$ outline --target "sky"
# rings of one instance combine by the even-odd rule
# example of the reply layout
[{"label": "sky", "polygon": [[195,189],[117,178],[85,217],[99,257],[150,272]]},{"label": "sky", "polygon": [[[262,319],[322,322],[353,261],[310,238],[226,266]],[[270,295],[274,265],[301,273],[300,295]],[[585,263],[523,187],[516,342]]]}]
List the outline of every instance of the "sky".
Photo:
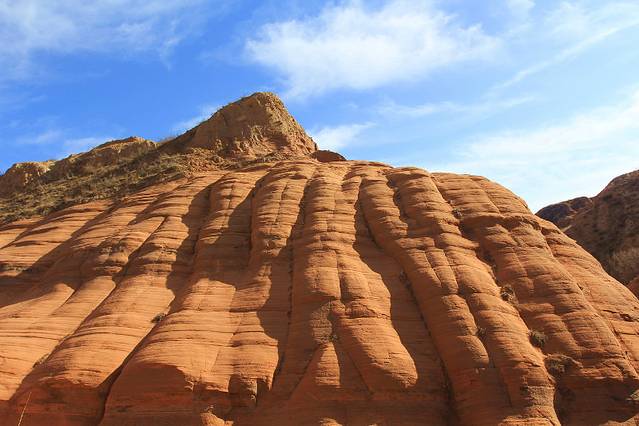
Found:
[{"label": "sky", "polygon": [[158,141],[190,129],[225,104],[257,91],[275,91],[321,148],[338,151],[350,159],[375,160],[395,165],[482,175],[504,185],[526,200],[532,210],[576,196],[597,194],[613,177],[639,168],[639,3],[635,0],[491,0],[350,0],[338,1],[288,0],[55,0],[0,0],[0,173],[16,162],[58,159],[110,140],[135,135]]}]

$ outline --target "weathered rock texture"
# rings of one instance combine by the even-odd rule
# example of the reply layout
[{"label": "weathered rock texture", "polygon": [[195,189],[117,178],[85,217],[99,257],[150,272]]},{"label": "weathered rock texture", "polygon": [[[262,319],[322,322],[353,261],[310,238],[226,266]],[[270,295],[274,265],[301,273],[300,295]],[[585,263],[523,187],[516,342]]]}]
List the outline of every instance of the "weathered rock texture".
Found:
[{"label": "weathered rock texture", "polygon": [[303,424],[576,424],[635,423],[639,409],[639,301],[622,285],[607,275],[593,258],[551,224],[532,215],[518,198],[499,186],[479,177],[429,173],[415,168],[396,169],[373,163],[300,160],[268,164],[232,172],[212,172],[146,189],[114,204],[98,202],[72,207],[38,221],[16,223],[0,230],[0,398],[4,424],[15,424],[24,409],[24,424],[74,425]]},{"label": "weathered rock texture", "polygon": [[256,93],[225,106],[193,129],[171,140],[158,144],[139,137],[134,137],[107,142],[85,153],[70,156],[62,160],[42,163],[23,163],[15,165],[0,177],[0,224],[57,211],[65,207],[90,201],[126,196],[152,184],[191,176],[204,170],[237,169],[252,163],[319,156],[320,161],[344,160],[339,154],[317,150],[316,144],[288,112],[280,99],[272,93]]},{"label": "weathered rock texture", "polygon": [[21,191],[30,183],[36,180],[49,171],[51,167],[55,162],[53,161],[48,161],[46,162],[28,162],[15,164],[2,175],[0,175],[0,197],[7,196],[17,191]]},{"label": "weathered rock texture", "polygon": [[537,215],[554,223],[563,230],[565,230],[571,226],[574,218],[579,213],[592,208],[593,204],[593,199],[586,197],[577,197],[579,198],[572,199],[545,207],[538,211]]},{"label": "weathered rock texture", "polygon": [[164,149],[174,149],[180,151],[187,149],[200,148],[214,151],[217,155],[238,160],[253,159],[275,153],[292,155],[297,156],[310,154],[317,150],[317,146],[304,130],[288,112],[280,99],[271,93],[257,93],[226,106],[218,111],[210,118],[176,139],[167,143]]},{"label": "weathered rock texture", "polygon": [[546,207],[537,213],[541,217],[551,221],[563,228],[565,233],[570,236],[602,263],[605,270],[611,275],[623,283],[628,284],[635,278],[639,280],[639,170],[616,178],[600,193],[591,199],[585,197]]},{"label": "weathered rock texture", "polygon": [[346,161],[330,156],[259,163],[234,170],[211,170],[143,189],[116,200],[101,200],[69,207],[46,217],[15,222],[0,228],[0,424],[49,425],[550,425],[636,424],[639,416],[639,302],[627,288],[606,274],[598,262],[552,224],[533,215],[521,200],[502,187],[480,177],[430,173],[416,168],[394,168],[378,163]]}]

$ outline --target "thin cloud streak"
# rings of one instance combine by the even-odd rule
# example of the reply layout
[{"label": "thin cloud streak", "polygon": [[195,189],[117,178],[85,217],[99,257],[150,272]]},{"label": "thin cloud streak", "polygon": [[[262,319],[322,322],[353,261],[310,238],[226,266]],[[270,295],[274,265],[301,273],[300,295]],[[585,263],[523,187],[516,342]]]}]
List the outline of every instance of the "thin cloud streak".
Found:
[{"label": "thin cloud streak", "polygon": [[639,90],[622,103],[592,110],[576,115],[565,124],[552,124],[527,130],[504,131],[475,138],[458,149],[457,159],[447,163],[428,165],[432,169],[484,175],[509,187],[522,196],[536,209],[551,203],[581,195],[593,195],[593,188],[602,188],[611,179],[623,171],[629,171],[639,168]]},{"label": "thin cloud streak", "polygon": [[572,3],[564,2],[551,14],[546,22],[540,24],[551,36],[561,41],[572,38],[581,40],[561,50],[551,58],[537,62],[519,71],[511,78],[495,85],[489,90],[490,94],[494,95],[517,84],[534,75],[577,57],[593,47],[622,32],[639,27],[639,6],[634,6],[623,3],[614,3],[593,12],[590,16]]},{"label": "thin cloud streak", "polygon": [[321,149],[334,150],[345,148],[357,142],[357,138],[361,133],[375,125],[375,124],[371,122],[362,123],[323,127],[314,131],[309,132],[311,136]]},{"label": "thin cloud streak", "polygon": [[201,7],[207,0],[135,0],[131,1],[117,0],[100,0],[88,2],[81,0],[24,0],[18,1],[0,0],[0,82],[46,75],[40,67],[40,58],[45,55],[64,55],[89,52],[126,54],[154,52],[161,59],[166,60],[172,51],[188,33],[197,28],[203,14]]},{"label": "thin cloud streak", "polygon": [[537,100],[536,96],[529,95],[505,99],[494,99],[476,103],[470,103],[466,104],[455,102],[428,103],[417,105],[402,105],[392,101],[385,102],[377,108],[377,112],[385,116],[393,116],[413,118],[417,118],[440,114],[450,114],[487,115],[517,107]]}]

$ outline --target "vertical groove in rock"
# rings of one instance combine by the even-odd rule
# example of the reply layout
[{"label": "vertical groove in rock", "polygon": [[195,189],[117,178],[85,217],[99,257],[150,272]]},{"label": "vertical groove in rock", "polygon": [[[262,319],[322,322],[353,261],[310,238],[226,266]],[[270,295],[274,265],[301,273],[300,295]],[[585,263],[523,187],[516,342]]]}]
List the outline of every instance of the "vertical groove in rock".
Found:
[{"label": "vertical groove in rock", "polygon": [[291,305],[292,278],[291,271],[293,244],[298,235],[294,235],[306,183],[316,168],[313,164],[301,162],[291,167],[278,165],[263,180],[253,199],[255,203],[251,220],[251,239],[253,248],[247,270],[234,295],[230,310],[232,314],[240,318],[228,348],[223,348],[224,364],[229,366],[229,391],[235,400],[235,407],[253,409],[259,402],[268,405],[268,392],[272,389],[274,377],[288,340]]},{"label": "vertical groove in rock", "polygon": [[[199,198],[196,194],[204,184],[196,181],[192,184],[185,184],[139,213],[131,226],[119,240],[121,251],[110,249],[100,255],[113,256],[109,259],[96,258],[98,265],[86,265],[111,270],[119,264],[127,274],[115,281],[108,275],[85,282],[77,296],[61,309],[60,318],[76,318],[83,321],[74,334],[69,336],[48,359],[46,364],[29,379],[25,381],[16,398],[27,393],[31,394],[31,402],[37,402],[42,411],[29,413],[32,419],[42,418],[52,419],[48,411],[60,406],[65,406],[60,415],[64,418],[96,419],[102,410],[105,393],[116,370],[137,343],[149,330],[153,316],[162,311],[170,300],[165,301],[167,295],[162,295],[162,282],[170,272],[180,266],[180,260],[173,254],[181,242],[179,226],[172,217],[181,216],[180,207],[191,205],[174,202],[182,197],[196,202]],[[144,301],[137,301],[145,288],[149,290],[156,288],[158,307],[153,310],[153,291],[147,291]],[[72,390],[72,398],[59,400],[55,396],[60,388]],[[114,336],[122,336],[115,347],[104,346],[104,340],[112,340]],[[78,374],[84,379],[79,383],[74,383],[68,378]],[[96,365],[93,358],[103,356],[106,362]],[[78,353],[76,349],[79,344],[83,344],[87,352]],[[155,282],[157,287],[151,287],[143,281],[145,275],[150,283]],[[129,309],[122,312],[114,307],[128,305]],[[168,236],[168,244],[157,243]],[[138,240],[139,248],[132,250]],[[131,253],[131,258],[127,259],[127,252]],[[164,254],[165,246],[169,252]]]},{"label": "vertical groove in rock", "polygon": [[[80,222],[75,221],[75,230],[70,240],[36,261],[48,265],[38,271],[39,280],[43,280],[48,285],[35,287],[37,280],[33,284],[21,283],[28,286],[27,293],[32,289],[40,295],[30,300],[25,298],[25,302],[12,305],[11,310],[3,308],[1,315],[6,317],[0,326],[0,340],[4,349],[3,356],[13,361],[4,364],[5,369],[0,375],[10,375],[12,379],[4,376],[4,385],[9,394],[3,396],[6,401],[23,380],[30,383],[25,377],[34,366],[43,364],[50,353],[68,335],[72,333],[101,300],[102,296],[98,285],[92,282],[83,284],[83,275],[86,275],[87,263],[105,242],[115,230],[109,225],[115,215],[105,211],[79,227]],[[124,207],[118,210],[119,221],[128,216]],[[142,209],[143,205],[134,205],[132,214]],[[56,258],[55,263],[44,258],[48,256]],[[66,249],[66,255],[54,252]],[[31,231],[42,235],[37,228]],[[7,388],[10,379],[13,385]],[[91,212],[85,205],[84,211]],[[113,268],[105,273],[115,272]],[[119,227],[126,226],[126,223],[121,223]],[[52,232],[60,232],[55,227]],[[65,218],[64,214],[55,217]],[[25,233],[24,238],[28,239],[29,235]],[[110,277],[103,277],[110,281]],[[89,290],[83,291],[86,286]]]},{"label": "vertical groove in rock", "polygon": [[[465,210],[456,206],[462,191],[466,191],[464,199],[470,199],[468,193],[473,191],[472,185],[465,184],[450,188],[438,181],[437,177],[430,175],[433,185],[450,207],[451,222],[456,223],[460,235],[475,247],[475,256],[468,257],[464,264],[480,268],[484,266],[490,273],[489,279],[484,279],[481,291],[475,294],[473,302],[476,311],[474,315],[483,317],[486,324],[482,331],[502,376],[516,415],[527,415],[547,418],[554,423],[558,422],[554,408],[553,397],[555,390],[552,380],[548,378],[543,356],[531,343],[529,337],[529,328],[526,315],[522,315],[512,287],[500,280],[496,264],[489,249],[482,244],[482,239],[475,240],[475,228],[465,223],[465,214],[472,215],[476,212],[469,207]],[[490,207],[497,214],[501,215],[500,207],[488,199]],[[477,195],[475,199],[481,199],[481,195]],[[524,388],[519,383],[525,383]]]},{"label": "vertical groove in rock", "polygon": [[595,260],[549,224],[534,217],[521,200],[499,186],[477,177],[433,174],[411,168],[395,169],[377,163],[301,160],[257,164],[240,170],[208,173],[149,188],[112,205],[103,201],[75,207],[40,220],[0,226],[0,423],[15,424],[29,394],[25,424],[105,425],[198,424],[268,425],[279,424],[508,424],[601,424],[637,422],[639,394],[639,302],[629,291],[605,274]]},{"label": "vertical groove in rock", "polygon": [[[427,323],[451,380],[461,421],[470,421],[478,415],[487,424],[503,421],[513,412],[508,395],[513,395],[513,389],[503,388],[502,381],[477,334],[478,329],[469,307],[464,298],[458,295],[460,291],[471,291],[471,303],[481,305],[494,300],[500,301],[496,287],[485,268],[477,263],[471,244],[461,237],[450,212],[450,208],[424,172],[408,170],[389,173],[389,179],[396,181],[400,195],[408,199],[402,203],[406,211],[405,216],[398,208],[385,178],[370,178],[365,181],[363,204],[378,241],[388,252],[393,253],[406,272],[410,282],[419,284],[414,290]],[[482,292],[485,282],[492,283],[492,288]],[[491,318],[483,318],[484,325],[488,325]],[[468,387],[475,380],[479,381],[479,385]],[[485,292],[487,301],[478,296]],[[453,260],[454,271],[448,256]]]},{"label": "vertical groove in rock", "polygon": [[37,302],[47,292],[48,287],[38,286],[39,281],[46,278],[45,273],[66,253],[75,246],[79,248],[85,248],[78,241],[78,236],[90,228],[92,224],[100,223],[100,219],[109,215],[104,210],[107,206],[106,202],[96,202],[63,210],[39,222],[21,235],[17,239],[0,250],[0,318],[6,314],[21,311],[35,300]]},{"label": "vertical groove in rock", "polygon": [[[512,195],[505,190],[482,179],[444,175],[441,179],[449,191],[449,196],[465,216],[464,225],[473,231],[496,263],[497,274],[500,281],[511,286],[518,300],[519,311],[531,330],[531,338],[545,355],[549,373],[554,374],[557,386],[553,405],[561,422],[578,423],[593,421],[595,413],[583,406],[596,407],[602,404],[626,405],[626,410],[632,410],[627,402],[615,403],[615,398],[627,399],[636,389],[637,377],[616,338],[603,319],[588,302],[575,280],[555,259],[540,228],[539,222],[525,207],[511,202]],[[476,198],[474,205],[469,202],[468,191],[475,191],[483,196]],[[600,410],[595,410],[602,423],[609,420]],[[602,376],[603,371],[607,378],[605,384],[596,378]],[[624,408],[616,408],[619,413],[623,412]]]},{"label": "vertical groove in rock", "polygon": [[300,314],[297,308],[297,295],[305,280],[303,263],[306,262],[304,250],[308,217],[311,185],[318,172],[317,166],[311,164],[306,166],[303,170],[296,171],[298,186],[299,207],[291,229],[290,239],[287,243],[291,251],[291,270],[290,275],[291,279],[289,300],[291,305],[290,316],[287,321],[287,336],[282,355],[283,359],[280,364],[277,380],[273,382],[272,390],[266,405],[268,407],[273,399],[281,401],[290,398],[293,391],[303,377],[303,372],[311,359],[315,350],[315,345],[312,335],[304,328],[300,329]]},{"label": "vertical groove in rock", "polygon": [[[214,401],[216,408],[229,404],[221,378],[214,369],[221,349],[229,343],[231,330],[235,327],[234,319],[229,314],[230,303],[237,284],[248,263],[248,246],[251,205],[250,195],[257,180],[262,177],[263,172],[253,172],[227,174],[215,182],[210,189],[208,215],[199,230],[193,262],[184,272],[180,291],[168,314],[126,365],[112,389],[102,424],[119,424],[123,416],[141,421],[173,407],[176,413],[174,422],[180,424],[191,416],[200,414],[191,409],[181,414],[183,405],[204,411]],[[171,401],[165,400],[168,394],[172,394]],[[148,379],[139,380],[141,376]]]},{"label": "vertical groove in rock", "polygon": [[639,351],[637,347],[639,332],[639,324],[635,323],[633,319],[639,319],[639,304],[636,299],[632,297],[629,289],[608,275],[594,258],[585,257],[575,260],[571,257],[571,253],[580,248],[574,241],[553,227],[541,224],[542,230],[552,254],[563,267],[577,280],[584,296],[607,322],[611,331],[617,335],[620,343],[624,348],[634,367],[635,371],[639,370]]}]

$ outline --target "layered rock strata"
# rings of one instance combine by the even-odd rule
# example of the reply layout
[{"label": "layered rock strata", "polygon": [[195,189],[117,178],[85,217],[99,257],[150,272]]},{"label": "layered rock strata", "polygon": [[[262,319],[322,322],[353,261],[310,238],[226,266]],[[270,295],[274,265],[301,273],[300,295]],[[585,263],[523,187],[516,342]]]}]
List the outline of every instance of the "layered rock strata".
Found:
[{"label": "layered rock strata", "polygon": [[606,274],[597,261],[557,228],[532,214],[521,200],[502,187],[480,177],[432,173],[413,168],[394,168],[377,163],[304,159],[262,164],[234,171],[214,171],[148,188],[117,201],[98,201],[68,208],[43,219],[13,223],[0,230],[0,424],[27,424],[70,425],[450,424],[483,425],[635,424],[639,418],[639,301],[621,284]]}]

